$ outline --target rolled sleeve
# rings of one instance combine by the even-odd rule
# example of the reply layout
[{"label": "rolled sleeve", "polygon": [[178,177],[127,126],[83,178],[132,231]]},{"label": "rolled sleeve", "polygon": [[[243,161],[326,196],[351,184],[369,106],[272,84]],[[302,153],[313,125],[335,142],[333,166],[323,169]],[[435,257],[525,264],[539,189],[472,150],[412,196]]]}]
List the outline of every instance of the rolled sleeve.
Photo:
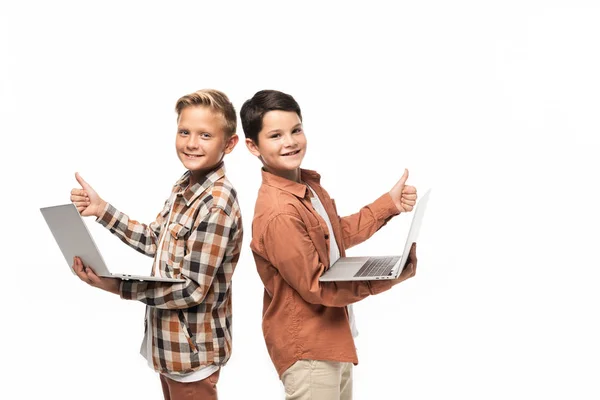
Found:
[{"label": "rolled sleeve", "polygon": [[344,217],[340,218],[340,222],[345,248],[350,248],[365,241],[388,222],[392,217],[400,213],[394,203],[390,194],[386,193],[370,204],[364,207],[357,213]]},{"label": "rolled sleeve", "polygon": [[158,237],[162,220],[162,216],[159,214],[156,221],[148,225],[139,222],[131,219],[125,214],[121,212],[107,202],[103,213],[95,220],[125,243],[142,254],[152,257],[156,253]]},{"label": "rolled sleeve", "polygon": [[[232,219],[222,208],[214,208],[199,224],[186,241],[186,250],[181,265],[181,277],[186,281],[180,283],[140,282],[124,281],[121,287],[121,298],[138,300],[150,306],[165,309],[181,309],[195,306],[203,302],[212,285],[218,269],[222,266],[230,236],[235,227]],[[232,274],[234,271],[224,271]]]},{"label": "rolled sleeve", "polygon": [[268,260],[279,272],[285,281],[306,301],[313,304],[320,304],[332,307],[342,307],[360,300],[372,294],[372,290],[367,282],[352,281],[344,282],[320,282],[319,279],[325,270],[325,266],[320,260],[306,227],[299,217],[289,214],[279,214],[268,223],[262,236],[263,250]]}]

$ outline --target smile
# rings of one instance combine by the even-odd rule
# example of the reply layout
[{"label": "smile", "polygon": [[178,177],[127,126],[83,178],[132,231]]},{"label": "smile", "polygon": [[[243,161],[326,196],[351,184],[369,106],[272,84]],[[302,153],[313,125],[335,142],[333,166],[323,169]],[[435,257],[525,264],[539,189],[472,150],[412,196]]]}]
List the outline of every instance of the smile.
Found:
[{"label": "smile", "polygon": [[184,152],[185,156],[186,156],[190,158],[199,158],[203,156],[204,155],[196,155],[185,153]]},{"label": "smile", "polygon": [[295,151],[283,154],[281,155],[284,156],[292,156],[297,154],[302,150],[297,150]]}]

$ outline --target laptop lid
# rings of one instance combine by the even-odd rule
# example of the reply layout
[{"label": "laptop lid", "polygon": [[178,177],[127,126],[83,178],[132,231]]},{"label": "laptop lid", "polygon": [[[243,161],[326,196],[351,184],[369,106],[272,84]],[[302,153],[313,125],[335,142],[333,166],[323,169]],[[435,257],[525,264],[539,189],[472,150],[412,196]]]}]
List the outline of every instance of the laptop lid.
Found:
[{"label": "laptop lid", "polygon": [[98,276],[110,276],[111,274],[106,265],[86,225],[74,204],[71,203],[49,207],[39,208],[72,272],[75,274],[72,268],[73,258],[76,256],[80,257],[86,266],[90,265]]},{"label": "laptop lid", "polygon": [[418,202],[413,211],[413,216],[406,241],[404,247],[401,259],[399,263],[395,268],[395,277],[399,276],[407,262],[412,243],[417,242],[423,218],[429,199],[431,189],[428,189]]},{"label": "laptop lid", "polygon": [[67,204],[40,209],[58,245],[73,273],[72,265],[74,256],[80,257],[85,265],[92,267],[95,272],[98,276],[118,278],[126,280],[135,280],[142,281],[176,283],[185,282],[184,278],[171,278],[156,276],[146,276],[116,273],[111,273],[108,268],[95,243],[84,221],[74,205],[71,203]]}]

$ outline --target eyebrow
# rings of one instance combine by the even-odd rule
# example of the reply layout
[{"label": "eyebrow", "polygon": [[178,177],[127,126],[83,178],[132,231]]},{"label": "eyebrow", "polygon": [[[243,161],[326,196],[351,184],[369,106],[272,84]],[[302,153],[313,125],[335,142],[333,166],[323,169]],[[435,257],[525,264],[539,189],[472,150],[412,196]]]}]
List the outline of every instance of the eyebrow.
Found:
[{"label": "eyebrow", "polygon": [[191,133],[197,133],[201,134],[206,133],[210,135],[214,135],[214,133],[210,131],[204,130],[194,131],[184,126],[178,124],[177,131],[181,131],[183,130],[187,131]]},{"label": "eyebrow", "polygon": [[[281,129],[273,129],[275,130],[268,131],[267,134],[280,133],[284,131]],[[292,130],[296,129],[303,126],[301,125],[303,124],[299,123],[295,125],[290,129]]]}]

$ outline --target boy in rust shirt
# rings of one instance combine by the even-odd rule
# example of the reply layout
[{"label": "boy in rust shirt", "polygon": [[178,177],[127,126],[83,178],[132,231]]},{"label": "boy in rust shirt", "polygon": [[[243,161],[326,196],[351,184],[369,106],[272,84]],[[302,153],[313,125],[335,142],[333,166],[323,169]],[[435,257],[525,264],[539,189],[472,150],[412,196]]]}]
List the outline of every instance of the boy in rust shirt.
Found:
[{"label": "boy in rust shirt", "polygon": [[345,249],[360,243],[369,238],[394,215],[412,210],[417,198],[416,188],[405,184],[408,177],[408,170],[391,190],[352,216],[341,218],[337,215],[334,202],[320,184],[320,176],[315,172],[300,168],[306,149],[306,138],[303,131],[301,109],[292,96],[277,91],[265,90],[257,93],[243,104],[240,115],[248,149],[262,161],[262,182],[257,199],[253,223],[251,247],[259,274],[265,287],[263,307],[263,331],[268,351],[285,388],[286,400],[309,399],[317,400],[352,399],[352,366],[358,362],[353,336],[353,316],[350,305],[368,296],[383,292],[400,282],[414,276],[416,269],[416,249],[414,243],[406,267],[398,279],[387,281],[319,282],[319,278],[330,265],[345,254]]}]

